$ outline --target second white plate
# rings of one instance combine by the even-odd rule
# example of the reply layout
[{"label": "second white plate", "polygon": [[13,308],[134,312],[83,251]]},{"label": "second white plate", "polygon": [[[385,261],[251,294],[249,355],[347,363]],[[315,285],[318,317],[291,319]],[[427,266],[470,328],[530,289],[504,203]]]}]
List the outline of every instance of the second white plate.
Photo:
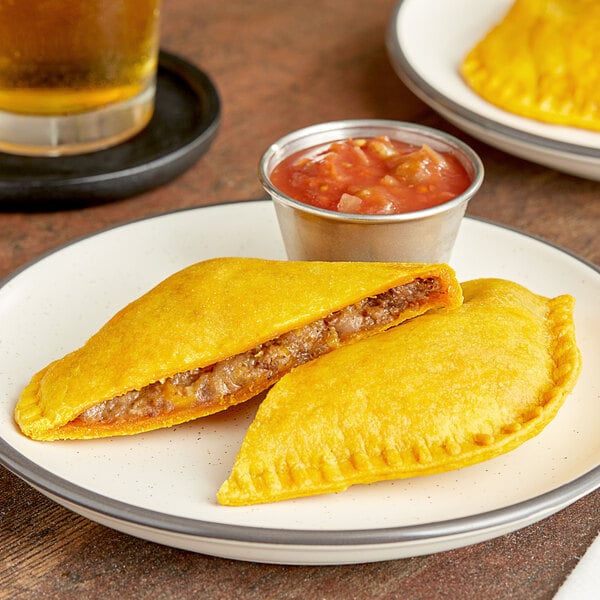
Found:
[{"label": "second white plate", "polygon": [[470,89],[460,76],[459,67],[468,50],[496,23],[500,20],[512,4],[512,0],[401,0],[397,5],[389,23],[387,43],[390,60],[400,78],[413,92],[450,122],[477,138],[514,155],[575,175],[596,180],[600,180],[600,133],[577,128],[553,125],[521,117],[500,109],[485,101]]}]

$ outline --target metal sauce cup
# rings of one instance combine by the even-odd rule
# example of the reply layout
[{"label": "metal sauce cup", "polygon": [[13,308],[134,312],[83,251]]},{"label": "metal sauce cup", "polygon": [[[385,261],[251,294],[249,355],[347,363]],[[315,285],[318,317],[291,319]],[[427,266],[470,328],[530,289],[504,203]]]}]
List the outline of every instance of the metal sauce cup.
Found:
[{"label": "metal sauce cup", "polygon": [[[263,155],[259,165],[259,175],[262,185],[273,201],[287,254],[290,260],[358,261],[423,262],[448,262],[468,203],[481,186],[484,172],[481,160],[471,148],[451,135],[425,126],[403,122],[383,120],[345,120],[314,125],[286,135],[270,146]],[[350,138],[376,137],[386,135],[390,138],[418,146],[426,144],[435,150],[451,153],[461,162],[471,179],[471,184],[462,194],[447,202],[427,209],[406,213],[379,215],[366,215],[336,212],[311,206],[285,195],[271,183],[270,174],[281,161],[293,153],[315,146]]]}]

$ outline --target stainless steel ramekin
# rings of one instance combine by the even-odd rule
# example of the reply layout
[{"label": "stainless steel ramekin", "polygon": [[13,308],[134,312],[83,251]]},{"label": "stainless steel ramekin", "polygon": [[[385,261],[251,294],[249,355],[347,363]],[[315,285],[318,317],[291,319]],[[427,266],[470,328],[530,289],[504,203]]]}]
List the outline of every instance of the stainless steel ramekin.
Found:
[{"label": "stainless steel ramekin", "polygon": [[[417,124],[385,120],[347,120],[319,124],[298,130],[283,137],[269,147],[263,155],[259,165],[259,177],[264,188],[273,200],[287,254],[290,260],[426,262],[448,262],[468,203],[481,186],[484,175],[483,165],[476,153],[466,144],[447,133]],[[452,153],[462,164],[471,178],[471,184],[460,196],[434,207],[413,212],[387,215],[365,215],[337,212],[314,207],[291,198],[280,191],[271,183],[270,174],[278,163],[297,151],[343,139],[373,137],[386,135],[393,139],[416,145],[426,144],[435,150]]]}]

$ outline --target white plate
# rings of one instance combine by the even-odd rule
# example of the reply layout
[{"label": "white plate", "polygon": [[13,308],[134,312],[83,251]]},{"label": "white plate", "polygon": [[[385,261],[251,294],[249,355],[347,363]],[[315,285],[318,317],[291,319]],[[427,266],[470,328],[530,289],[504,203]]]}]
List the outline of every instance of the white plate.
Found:
[{"label": "white plate", "polygon": [[176,270],[208,257],[231,255],[285,258],[271,202],[253,201],[186,210],[123,225],[78,241],[42,258],[6,280],[0,290],[0,457],[4,465],[56,502],[99,523],[136,536],[172,546],[235,559],[292,564],[337,564],[376,561],[436,552],[492,538],[544,518],[600,486],[600,433],[599,372],[593,365],[600,353],[600,326],[597,302],[600,292],[600,272],[579,259],[541,241],[489,223],[468,218],[463,222],[452,262],[461,280],[484,276],[508,277],[545,296],[569,292],[577,298],[576,321],[585,366],[576,388],[556,418],[539,436],[505,456],[459,471],[408,480],[354,487],[343,493],[251,507],[221,507],[214,502],[218,486],[225,480],[256,406],[252,402],[211,417],[168,429],[135,436],[88,441],[34,442],[18,433],[11,414],[20,391],[36,370],[79,345],[121,307]]},{"label": "white plate", "polygon": [[387,38],[388,53],[393,66],[399,76],[414,93],[449,121],[478,139],[520,157],[572,174],[596,180],[600,180],[600,133],[577,128],[547,124],[515,115],[496,107],[482,99],[467,86],[460,76],[459,67],[468,50],[496,23],[505,15],[513,0],[401,0],[397,5],[389,24]]}]

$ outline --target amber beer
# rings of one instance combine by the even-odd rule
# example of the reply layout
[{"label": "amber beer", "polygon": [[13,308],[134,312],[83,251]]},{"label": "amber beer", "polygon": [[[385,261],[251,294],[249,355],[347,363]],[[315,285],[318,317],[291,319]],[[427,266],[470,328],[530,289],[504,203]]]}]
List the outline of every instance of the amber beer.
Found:
[{"label": "amber beer", "polygon": [[[143,94],[154,82],[157,56],[160,0],[0,0],[0,119],[0,143],[10,127],[3,127],[3,119],[9,121],[6,115],[62,117],[105,111],[112,106],[119,106]],[[27,123],[26,119],[16,120],[21,123]]]}]

